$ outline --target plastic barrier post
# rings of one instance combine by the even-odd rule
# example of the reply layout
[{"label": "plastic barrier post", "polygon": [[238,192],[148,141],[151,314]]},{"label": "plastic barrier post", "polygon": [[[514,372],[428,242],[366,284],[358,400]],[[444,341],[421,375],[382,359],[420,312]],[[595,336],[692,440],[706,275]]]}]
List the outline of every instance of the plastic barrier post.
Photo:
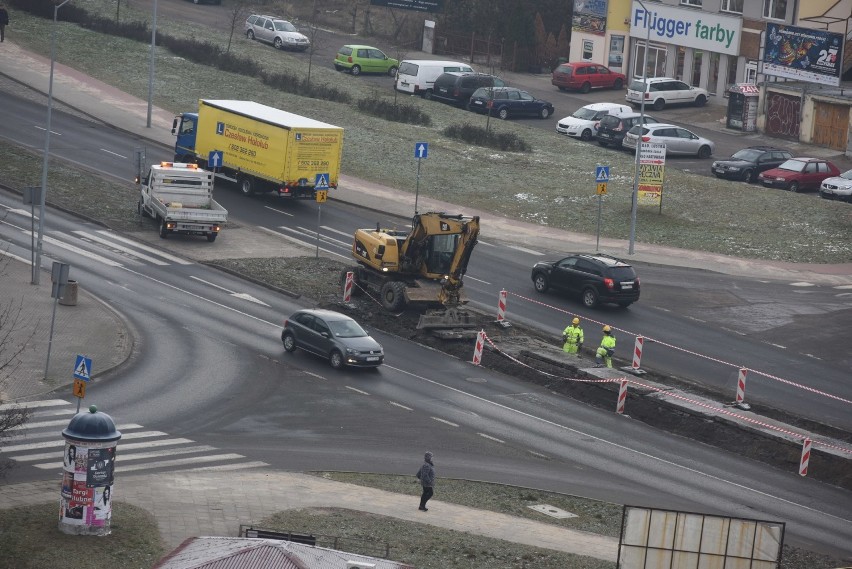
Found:
[{"label": "plastic barrier post", "polygon": [[485,338],[485,333],[482,329],[477,335],[474,353],[472,363],[477,366],[481,364],[481,361]]},{"label": "plastic barrier post", "polygon": [[502,322],[505,320],[505,316],[507,301],[507,290],[501,290],[499,294],[498,305],[497,322]]},{"label": "plastic barrier post", "polygon": [[644,337],[637,335],[635,343],[632,364],[632,368],[635,370],[640,368],[640,363],[642,354],[642,350],[644,341]]},{"label": "plastic barrier post", "polygon": [[808,467],[811,451],[811,447],[812,443],[810,438],[805,438],[803,443],[802,452],[799,470],[799,474],[802,476],[807,476]]},{"label": "plastic barrier post", "polygon": [[343,302],[348,303],[351,301],[351,297],[354,278],[354,273],[350,271],[346,273],[344,289]]},{"label": "plastic barrier post", "polygon": [[748,369],[742,367],[739,371],[738,376],[736,396],[736,404],[740,404],[744,403],[745,393],[746,378]]},{"label": "plastic barrier post", "polygon": [[626,380],[621,380],[618,398],[617,407],[617,414],[623,414],[624,412],[625,405],[627,393],[628,381]]}]

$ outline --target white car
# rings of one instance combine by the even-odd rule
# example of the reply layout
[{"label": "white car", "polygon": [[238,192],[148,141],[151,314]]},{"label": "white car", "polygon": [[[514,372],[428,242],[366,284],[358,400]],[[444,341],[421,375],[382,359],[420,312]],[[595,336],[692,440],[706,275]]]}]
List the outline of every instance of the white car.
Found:
[{"label": "white car", "polygon": [[715,149],[715,144],[710,140],[697,135],[685,128],[670,124],[647,124],[643,126],[638,125],[631,128],[625,136],[622,147],[635,150],[641,137],[642,142],[661,143],[666,144],[666,155],[695,155],[700,158],[709,158]]},{"label": "white car", "polygon": [[594,103],[582,107],[576,111],[570,116],[564,118],[557,122],[556,131],[561,134],[579,138],[585,141],[591,140],[596,136],[598,123],[603,117],[610,114],[632,111],[627,105],[612,103]]},{"label": "white car", "polygon": [[819,191],[822,198],[834,200],[844,201],[852,203],[852,170],[848,170],[837,177],[826,178],[821,184]]},{"label": "white car", "polygon": [[635,107],[640,107],[643,99],[643,91],[646,106],[651,106],[654,110],[659,111],[671,104],[689,104],[700,107],[707,103],[708,93],[705,89],[691,86],[683,82],[672,78],[662,77],[646,78],[647,89],[644,88],[643,81],[638,79],[632,81],[628,87],[625,99]]},{"label": "white car", "polygon": [[260,15],[251,15],[246,19],[244,32],[247,38],[272,44],[277,49],[288,49],[300,51],[306,51],[310,46],[309,38],[300,33],[294,25],[288,21],[270,16]]}]

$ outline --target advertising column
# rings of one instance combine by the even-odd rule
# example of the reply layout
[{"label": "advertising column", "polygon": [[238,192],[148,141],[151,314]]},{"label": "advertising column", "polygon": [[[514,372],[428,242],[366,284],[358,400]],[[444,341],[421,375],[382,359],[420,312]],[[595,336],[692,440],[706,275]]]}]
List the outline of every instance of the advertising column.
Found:
[{"label": "advertising column", "polygon": [[63,474],[61,490],[59,530],[63,533],[77,535],[108,535],[111,530],[112,491],[117,441],[122,437],[110,416],[97,411],[97,407],[92,405],[87,412],[78,413],[61,433],[66,441],[63,458]]}]

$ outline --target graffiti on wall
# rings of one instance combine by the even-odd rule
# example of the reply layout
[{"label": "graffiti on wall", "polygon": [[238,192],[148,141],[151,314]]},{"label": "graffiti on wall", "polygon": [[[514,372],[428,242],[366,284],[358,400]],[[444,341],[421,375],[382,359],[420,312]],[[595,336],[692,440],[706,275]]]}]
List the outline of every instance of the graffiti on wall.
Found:
[{"label": "graffiti on wall", "polygon": [[766,131],[768,134],[793,140],[798,140],[800,135],[800,121],[801,99],[797,97],[770,92],[767,92]]}]

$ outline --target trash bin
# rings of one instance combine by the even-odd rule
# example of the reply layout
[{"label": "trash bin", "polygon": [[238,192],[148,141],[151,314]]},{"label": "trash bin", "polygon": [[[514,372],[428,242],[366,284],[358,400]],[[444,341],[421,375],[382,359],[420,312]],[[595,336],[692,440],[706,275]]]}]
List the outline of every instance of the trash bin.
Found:
[{"label": "trash bin", "polygon": [[59,304],[67,306],[76,306],[78,297],[78,282],[75,280],[69,279],[66,284],[64,293],[62,298],[59,299]]}]

